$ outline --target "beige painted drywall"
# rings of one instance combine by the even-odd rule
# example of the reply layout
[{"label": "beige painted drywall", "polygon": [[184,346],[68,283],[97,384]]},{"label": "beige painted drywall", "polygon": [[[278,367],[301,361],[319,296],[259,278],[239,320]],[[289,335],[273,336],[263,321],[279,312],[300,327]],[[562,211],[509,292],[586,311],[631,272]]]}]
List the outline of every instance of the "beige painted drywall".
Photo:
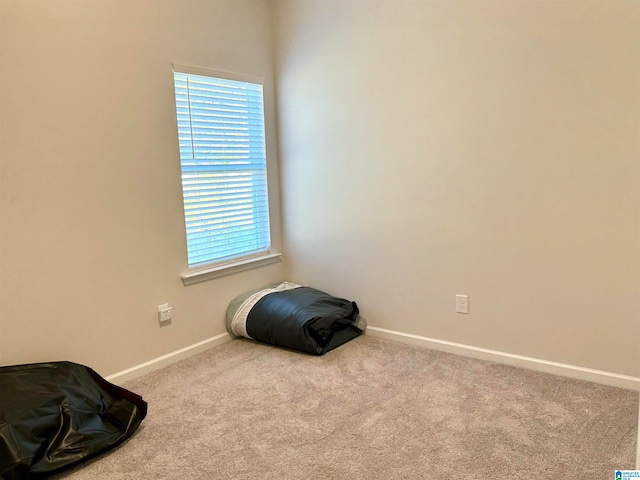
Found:
[{"label": "beige painted drywall", "polygon": [[[1,269],[0,365],[66,359],[90,365],[105,376],[224,332],[224,312],[229,300],[240,292],[282,279],[283,267],[281,263],[184,288],[179,275],[187,270],[171,63],[195,65],[265,77],[267,136],[275,249],[280,249],[280,228],[270,24],[270,13],[267,1],[141,1],[0,1],[0,8],[1,216]],[[173,306],[173,325],[159,328],[156,315],[157,305],[167,302]]]},{"label": "beige painted drywall", "polygon": [[[274,24],[285,247],[289,258],[288,277],[356,300],[372,325],[423,336],[633,376],[640,376],[640,131],[640,3],[634,1],[594,2],[482,1],[281,1],[275,2]],[[470,315],[455,314],[455,294],[469,294]]]}]

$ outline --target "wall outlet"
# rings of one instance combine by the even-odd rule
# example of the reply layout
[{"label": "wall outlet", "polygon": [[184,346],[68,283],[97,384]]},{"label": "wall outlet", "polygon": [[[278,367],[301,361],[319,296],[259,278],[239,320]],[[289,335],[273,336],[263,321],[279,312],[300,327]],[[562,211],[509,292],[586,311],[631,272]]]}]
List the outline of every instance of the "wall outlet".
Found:
[{"label": "wall outlet", "polygon": [[169,304],[165,304],[157,306],[158,312],[158,319],[160,326],[163,326],[171,324],[172,316],[172,307],[169,306]]},{"label": "wall outlet", "polygon": [[456,295],[456,312],[459,313],[467,314],[469,313],[469,309],[468,296],[466,295]]}]

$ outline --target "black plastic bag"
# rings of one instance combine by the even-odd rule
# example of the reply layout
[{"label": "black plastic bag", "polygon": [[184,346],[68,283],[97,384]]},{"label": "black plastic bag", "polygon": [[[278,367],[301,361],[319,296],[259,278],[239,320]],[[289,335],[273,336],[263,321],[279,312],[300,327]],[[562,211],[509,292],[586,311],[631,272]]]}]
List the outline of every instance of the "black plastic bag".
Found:
[{"label": "black plastic bag", "polygon": [[146,416],[147,404],[140,396],[106,381],[90,368],[70,362],[54,362],[0,367],[0,480],[28,479],[37,474],[50,473],[71,465],[115,446],[131,436]]},{"label": "black plastic bag", "polygon": [[317,355],[321,355],[361,335],[366,328],[366,322],[359,314],[359,309],[355,302],[333,296],[316,289],[288,282],[284,282],[242,295],[231,302],[227,311],[227,329],[232,336],[241,336],[267,343]]}]

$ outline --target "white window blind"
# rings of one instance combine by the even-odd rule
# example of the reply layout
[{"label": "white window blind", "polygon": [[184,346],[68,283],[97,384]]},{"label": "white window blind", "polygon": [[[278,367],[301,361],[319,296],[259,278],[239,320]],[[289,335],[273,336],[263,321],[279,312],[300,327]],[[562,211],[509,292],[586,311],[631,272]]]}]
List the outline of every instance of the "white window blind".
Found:
[{"label": "white window blind", "polygon": [[270,246],[263,102],[262,84],[184,73],[176,70],[174,76],[179,143],[189,267],[225,262],[267,252]]}]

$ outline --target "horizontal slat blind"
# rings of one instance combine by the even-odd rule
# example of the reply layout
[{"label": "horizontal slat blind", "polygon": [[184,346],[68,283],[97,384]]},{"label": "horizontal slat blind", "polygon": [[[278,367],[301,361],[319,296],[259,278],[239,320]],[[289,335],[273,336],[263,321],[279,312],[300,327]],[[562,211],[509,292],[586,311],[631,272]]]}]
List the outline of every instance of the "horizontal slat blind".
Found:
[{"label": "horizontal slat blind", "polygon": [[217,263],[266,251],[270,249],[270,237],[267,192],[266,160],[262,85],[258,84],[176,72],[174,77],[185,218],[189,267]]}]

